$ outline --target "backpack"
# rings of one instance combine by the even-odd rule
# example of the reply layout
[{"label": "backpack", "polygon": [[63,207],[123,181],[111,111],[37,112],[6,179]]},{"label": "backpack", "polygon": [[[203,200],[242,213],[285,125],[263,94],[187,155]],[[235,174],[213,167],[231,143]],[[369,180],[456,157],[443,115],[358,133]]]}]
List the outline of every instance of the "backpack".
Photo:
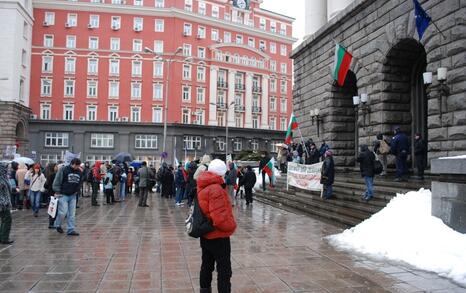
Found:
[{"label": "backpack", "polygon": [[380,154],[386,155],[384,154],[389,154],[390,152],[390,147],[386,141],[381,139],[380,144],[379,150]]},{"label": "backpack", "polygon": [[380,175],[383,171],[383,166],[379,159],[378,160],[378,156],[374,153],[375,157],[374,164],[374,174],[376,175]]},{"label": "backpack", "polygon": [[214,231],[215,229],[212,224],[203,213],[200,208],[197,196],[195,196],[187,218],[185,222],[186,231],[188,235],[194,238],[198,238],[202,236],[207,233]]}]

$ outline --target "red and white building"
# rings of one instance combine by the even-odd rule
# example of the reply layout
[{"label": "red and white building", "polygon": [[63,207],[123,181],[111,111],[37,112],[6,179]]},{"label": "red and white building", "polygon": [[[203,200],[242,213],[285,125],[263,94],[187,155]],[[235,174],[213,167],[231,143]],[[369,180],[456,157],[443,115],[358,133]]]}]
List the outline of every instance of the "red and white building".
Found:
[{"label": "red and white building", "polygon": [[[225,142],[224,132],[226,123],[230,128],[231,149],[236,152],[246,149],[272,148],[272,142],[282,140],[292,108],[292,62],[289,57],[294,39],[292,35],[292,18],[260,8],[261,0],[244,1],[208,0],[89,0],[85,1],[33,0],[33,16],[30,88],[29,106],[32,112],[29,128],[31,145],[44,162],[58,158],[65,148],[82,152],[85,160],[107,159],[107,156],[122,150],[129,151],[144,159],[160,152],[162,124],[166,118],[169,126],[167,145],[171,149],[216,153],[221,153]],[[164,117],[164,101],[166,93],[168,117]]]}]

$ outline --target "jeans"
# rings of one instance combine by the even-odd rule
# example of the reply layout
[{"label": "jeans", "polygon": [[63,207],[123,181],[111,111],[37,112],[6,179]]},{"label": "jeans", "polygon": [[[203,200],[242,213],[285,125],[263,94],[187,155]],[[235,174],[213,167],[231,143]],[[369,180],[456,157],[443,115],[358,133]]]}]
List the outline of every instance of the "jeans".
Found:
[{"label": "jeans", "polygon": [[185,188],[183,187],[177,187],[176,190],[176,197],[175,199],[176,203],[181,203],[183,199],[185,191]]},{"label": "jeans", "polygon": [[215,266],[215,262],[217,265],[217,287],[219,293],[227,293],[231,292],[231,280],[232,273],[230,255],[231,253],[230,238],[205,239],[201,237],[200,240],[200,244],[202,251],[202,261],[200,275],[200,289],[206,289],[211,287],[212,276]]},{"label": "jeans", "polygon": [[9,240],[9,237],[11,228],[12,220],[11,213],[9,209],[4,210],[6,211],[0,211],[0,221],[1,219],[0,228],[0,242],[4,242]]},{"label": "jeans", "polygon": [[19,193],[15,191],[10,193],[10,198],[13,210],[14,209],[16,209],[18,205],[18,201]]},{"label": "jeans", "polygon": [[125,183],[124,181],[120,183],[120,198],[121,200],[125,200],[126,194],[126,181]]},{"label": "jeans", "polygon": [[58,213],[55,220],[55,226],[56,228],[61,227],[62,222],[65,216],[67,217],[67,232],[68,234],[74,231],[75,229],[75,223],[76,201],[76,195],[63,195],[59,197],[58,206]]},{"label": "jeans", "polygon": [[365,176],[364,178],[366,186],[366,192],[364,194],[366,199],[367,198],[372,198],[373,196],[373,179],[374,177]]},{"label": "jeans", "polygon": [[328,199],[332,197],[333,191],[333,185],[331,184],[325,184],[324,186],[324,190],[323,197],[326,199]]},{"label": "jeans", "polygon": [[38,213],[40,208],[41,192],[39,191],[34,191],[30,190],[29,193],[29,197],[32,209],[34,213]]}]

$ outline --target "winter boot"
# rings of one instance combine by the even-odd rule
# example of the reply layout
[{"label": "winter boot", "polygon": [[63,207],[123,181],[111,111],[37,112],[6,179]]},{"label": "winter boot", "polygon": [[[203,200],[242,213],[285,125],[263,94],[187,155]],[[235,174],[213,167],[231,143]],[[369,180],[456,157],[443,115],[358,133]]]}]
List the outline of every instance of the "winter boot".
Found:
[{"label": "winter boot", "polygon": [[212,293],[212,289],[210,288],[200,288],[200,293]]}]

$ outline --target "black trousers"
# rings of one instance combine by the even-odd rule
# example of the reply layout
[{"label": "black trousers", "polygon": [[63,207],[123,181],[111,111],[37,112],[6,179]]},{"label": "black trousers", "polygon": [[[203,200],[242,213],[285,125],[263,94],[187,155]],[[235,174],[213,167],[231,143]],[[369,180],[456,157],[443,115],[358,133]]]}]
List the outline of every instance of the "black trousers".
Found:
[{"label": "black trousers", "polygon": [[11,213],[9,209],[4,210],[6,211],[0,211],[0,222],[1,220],[0,227],[0,242],[5,242],[9,240],[10,230],[11,230],[12,220]]},{"label": "black trousers", "polygon": [[252,188],[249,188],[245,187],[245,191],[246,203],[252,203],[253,199]]},{"label": "black trousers", "polygon": [[139,206],[142,206],[147,205],[147,200],[149,189],[146,187],[139,187],[140,198],[139,199]]},{"label": "black trousers", "polygon": [[266,183],[265,178],[266,174],[263,170],[262,173],[262,187],[264,192],[266,189]]},{"label": "black trousers", "polygon": [[113,194],[113,189],[105,189],[106,201],[107,204],[110,204],[115,202],[114,193]]},{"label": "black trousers", "polygon": [[200,289],[206,289],[211,287],[212,275],[215,263],[217,264],[217,288],[219,293],[231,293],[231,280],[232,273],[230,255],[231,253],[230,238],[206,239],[200,237],[200,244],[202,251],[202,262],[200,274]]},{"label": "black trousers", "polygon": [[92,191],[91,200],[92,204],[97,204],[97,198],[99,190],[99,187],[100,183],[98,182],[92,182]]}]

